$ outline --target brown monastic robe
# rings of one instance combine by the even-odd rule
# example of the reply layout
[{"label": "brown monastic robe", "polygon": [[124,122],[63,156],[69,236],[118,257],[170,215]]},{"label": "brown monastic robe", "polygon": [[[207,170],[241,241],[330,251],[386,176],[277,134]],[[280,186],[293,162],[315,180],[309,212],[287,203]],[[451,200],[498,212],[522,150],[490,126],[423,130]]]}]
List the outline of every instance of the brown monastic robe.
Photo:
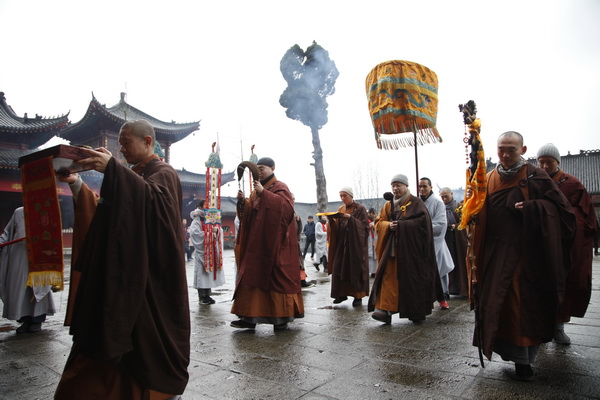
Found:
[{"label": "brown monastic robe", "polygon": [[73,336],[74,345],[55,395],[57,399],[90,398],[166,398],[183,392],[187,384],[190,347],[189,307],[181,224],[181,187],[176,171],[169,165],[156,159],[149,160],[137,174],[112,158],[107,164],[101,189],[101,198],[74,267],[81,275],[74,305],[70,332]]},{"label": "brown monastic robe", "polygon": [[[449,293],[451,294],[463,296],[468,296],[468,279],[466,263],[467,251],[467,242],[468,242],[466,230],[460,230],[452,228],[449,223],[445,237],[446,243],[450,251],[455,267],[449,274]],[[452,212],[456,221],[456,226],[461,223],[461,212],[454,209],[450,212]]]},{"label": "brown monastic robe", "polygon": [[76,264],[82,246],[97,206],[98,199],[98,195],[83,182],[75,204],[75,216],[73,230],[73,237],[71,259],[71,263],[68,301],[65,320],[65,325],[70,327],[74,305],[81,272],[72,267]]},{"label": "brown monastic robe", "polygon": [[[435,286],[439,279],[434,246],[434,240],[431,221],[427,208],[420,198],[409,195],[397,212],[392,211],[392,201],[386,202],[375,221],[375,227],[378,239],[376,249],[379,263],[370,298],[368,311],[372,311],[376,308],[392,312],[398,312],[401,318],[408,318],[414,321],[424,320],[427,315],[431,314],[433,301],[436,297]],[[398,221],[398,228],[395,232],[390,229],[390,223],[394,220]]]},{"label": "brown monastic robe", "polygon": [[596,226],[596,217],[592,200],[586,189],[576,177],[559,170],[552,178],[573,208],[576,219],[576,232],[571,251],[571,261],[567,279],[566,290],[563,302],[559,310],[559,321],[568,322],[571,316],[578,317],[584,317],[591,297],[592,269],[594,238]]},{"label": "brown monastic robe", "polygon": [[264,189],[259,197],[254,190],[249,199],[245,199],[238,205],[240,224],[236,254],[238,269],[238,276],[231,313],[242,317],[257,318],[257,322],[278,324],[303,316],[304,311],[299,272],[299,250],[296,221],[294,215],[294,202],[287,185],[273,177],[263,184]]},{"label": "brown monastic robe", "polygon": [[[555,328],[558,307],[565,289],[565,279],[568,268],[568,255],[575,224],[575,219],[570,205],[544,170],[526,164],[509,180],[503,182],[495,169],[488,174],[488,194],[474,231],[474,249],[477,266],[477,299],[475,303],[479,317],[476,323],[473,344],[481,346],[484,355],[490,360],[497,338],[518,347],[532,346],[552,340]],[[517,202],[524,202],[523,209],[514,209]]]},{"label": "brown monastic robe", "polygon": [[364,206],[354,201],[350,206],[343,205],[339,207],[338,212],[352,216],[348,219],[332,216],[329,221],[329,228],[327,232],[329,242],[328,263],[328,273],[332,275],[331,284],[331,298],[350,296],[359,299],[369,295],[368,246],[368,239],[369,231],[368,214]]}]

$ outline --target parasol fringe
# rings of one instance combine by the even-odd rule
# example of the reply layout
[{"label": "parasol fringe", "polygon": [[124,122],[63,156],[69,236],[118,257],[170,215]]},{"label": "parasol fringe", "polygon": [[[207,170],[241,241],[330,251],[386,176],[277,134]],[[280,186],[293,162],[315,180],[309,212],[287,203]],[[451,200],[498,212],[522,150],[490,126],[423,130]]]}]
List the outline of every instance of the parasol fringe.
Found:
[{"label": "parasol fringe", "polygon": [[438,143],[443,142],[436,128],[419,126],[415,124],[411,129],[414,129],[407,132],[392,134],[385,134],[382,129],[379,130],[375,127],[375,136],[378,149],[389,150],[397,150],[401,148],[414,147],[415,143],[413,131],[417,133],[417,145],[424,146],[422,145]]}]

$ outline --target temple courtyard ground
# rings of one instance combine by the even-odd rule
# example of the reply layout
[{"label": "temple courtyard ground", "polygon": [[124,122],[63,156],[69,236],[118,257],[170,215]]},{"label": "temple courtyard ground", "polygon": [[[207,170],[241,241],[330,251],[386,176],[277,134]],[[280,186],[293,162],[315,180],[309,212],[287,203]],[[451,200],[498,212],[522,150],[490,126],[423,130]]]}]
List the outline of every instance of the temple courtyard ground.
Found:
[{"label": "temple courtyard ground", "polygon": [[[535,378],[531,383],[513,380],[514,364],[503,361],[496,355],[481,368],[477,349],[471,345],[474,317],[466,299],[452,297],[449,310],[440,310],[438,304],[424,323],[417,325],[394,316],[391,325],[383,325],[371,318],[364,301],[362,307],[352,307],[352,299],[337,305],[332,305],[329,276],[322,272],[317,272],[308,258],[305,265],[310,279],[317,283],[314,287],[304,289],[305,317],[290,323],[286,331],[274,331],[270,325],[258,325],[255,331],[233,329],[229,324],[237,317],[230,313],[234,282],[234,253],[227,249],[225,256],[226,285],[213,291],[216,305],[200,305],[196,291],[191,286],[194,270],[193,262],[187,262],[192,330],[191,345],[190,380],[182,399],[309,399],[313,400],[388,399],[577,399],[600,398],[600,256],[594,259],[592,299],[585,318],[574,318],[565,328],[573,343],[567,346],[550,343],[542,345],[534,366]],[[49,318],[39,333],[17,335],[14,329],[20,324],[0,318],[0,399],[52,399],[73,340],[63,325],[68,291],[68,281],[65,290],[54,294],[58,312]]]}]

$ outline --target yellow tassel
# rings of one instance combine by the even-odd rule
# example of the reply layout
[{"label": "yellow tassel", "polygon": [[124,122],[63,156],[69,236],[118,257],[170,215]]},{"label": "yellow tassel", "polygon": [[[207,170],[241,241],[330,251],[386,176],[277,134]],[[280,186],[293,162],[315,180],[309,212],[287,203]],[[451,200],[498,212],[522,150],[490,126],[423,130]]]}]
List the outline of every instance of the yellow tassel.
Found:
[{"label": "yellow tassel", "polygon": [[53,286],[59,288],[59,290],[64,290],[64,277],[62,271],[41,271],[39,272],[30,272],[27,281],[26,286],[34,287]]}]

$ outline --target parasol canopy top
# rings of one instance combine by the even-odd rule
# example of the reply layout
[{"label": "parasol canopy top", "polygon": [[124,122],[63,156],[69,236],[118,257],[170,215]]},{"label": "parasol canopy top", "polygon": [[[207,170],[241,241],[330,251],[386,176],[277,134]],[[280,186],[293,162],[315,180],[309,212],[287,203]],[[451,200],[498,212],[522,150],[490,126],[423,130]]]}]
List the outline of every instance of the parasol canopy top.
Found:
[{"label": "parasol canopy top", "polygon": [[401,60],[391,60],[379,64],[371,70],[366,79],[366,92],[368,100],[369,108],[378,147],[385,149],[396,149],[403,147],[415,146],[415,138],[419,144],[442,142],[442,139],[437,130],[436,125],[438,102],[438,81],[436,73],[419,63]]}]

